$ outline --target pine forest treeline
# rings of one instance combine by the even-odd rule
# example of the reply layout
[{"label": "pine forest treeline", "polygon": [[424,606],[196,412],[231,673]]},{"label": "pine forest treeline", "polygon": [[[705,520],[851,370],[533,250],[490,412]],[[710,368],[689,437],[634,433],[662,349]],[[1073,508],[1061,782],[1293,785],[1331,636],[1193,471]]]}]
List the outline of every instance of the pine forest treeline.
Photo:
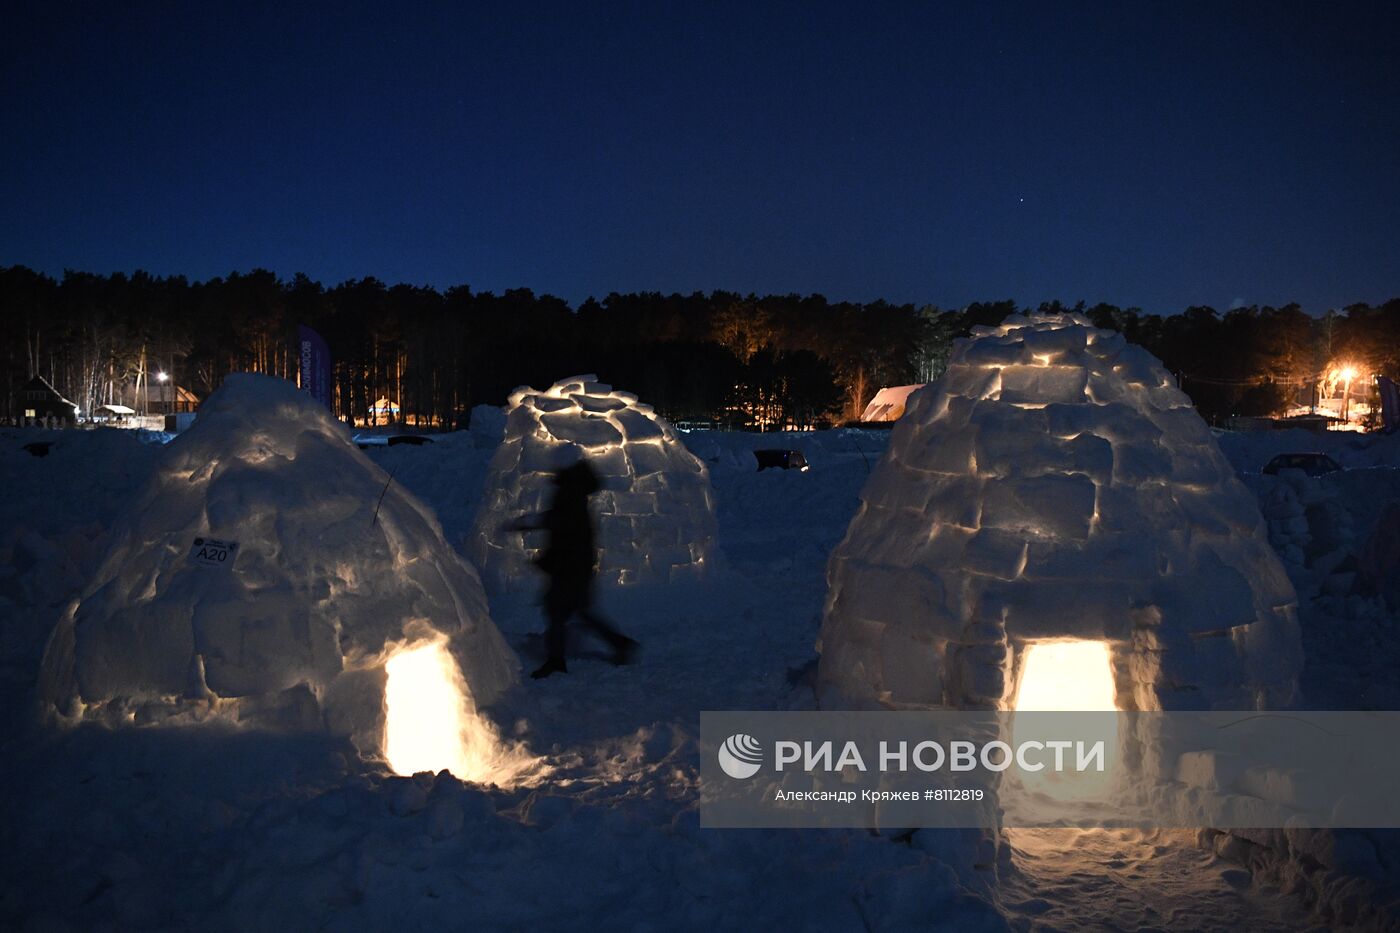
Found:
[{"label": "pine forest treeline", "polygon": [[[713,422],[745,427],[812,426],[854,419],[880,386],[928,381],[939,376],[954,338],[1024,308],[1011,301],[976,303],[963,308],[829,301],[821,296],[629,293],[588,300],[576,308],[555,297],[517,288],[498,295],[461,286],[440,290],[365,278],[327,287],[300,274],[287,281],[263,269],[195,283],[182,277],[68,272],[60,280],[19,266],[0,269],[0,333],[5,411],[26,379],[39,374],[86,411],[123,397],[123,390],[162,372],[203,398],[231,371],[254,371],[296,379],[296,325],[317,328],[332,349],[336,415],[360,423],[377,398],[391,398],[407,421],[443,427],[461,427],[476,404],[500,404],[517,384],[544,386],[563,376],[589,372],[636,393],[674,420]],[[1342,359],[1365,373],[1400,375],[1400,298],[1377,305],[1358,304],[1317,317],[1297,307],[1191,308],[1168,317],[1107,305],[1042,303],[1040,310],[1078,310],[1100,326],[1115,328],[1162,359],[1207,418],[1277,413]]]}]

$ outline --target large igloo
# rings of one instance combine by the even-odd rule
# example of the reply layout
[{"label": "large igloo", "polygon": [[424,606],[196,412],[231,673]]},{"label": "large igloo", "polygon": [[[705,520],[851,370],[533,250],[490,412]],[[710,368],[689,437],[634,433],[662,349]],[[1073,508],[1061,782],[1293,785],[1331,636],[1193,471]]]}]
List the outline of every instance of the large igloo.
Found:
[{"label": "large igloo", "polygon": [[[854,708],[1073,709],[1080,693],[1091,710],[1109,701],[1121,710],[1250,709],[1293,704],[1301,659],[1294,590],[1269,544],[1256,502],[1234,474],[1204,422],[1155,357],[1078,315],[1015,316],[955,343],[945,377],[915,394],[861,495],[861,506],[829,562],[818,680],[823,705]],[[1031,649],[1050,645],[1043,668],[1051,686],[1017,704]],[[1078,646],[1098,651],[1107,685],[1097,699],[1076,671]]]},{"label": "large igloo", "polygon": [[701,577],[715,560],[716,521],[713,495],[706,466],[684,446],[671,425],[633,395],[599,383],[593,374],[561,380],[543,392],[523,386],[510,395],[504,438],[490,464],[479,509],[465,549],[489,586],[502,587],[535,579],[531,565],[545,543],[544,533],[502,530],[520,517],[545,511],[553,494],[552,475],[572,458],[584,456],[599,475],[603,489],[591,497],[590,507],[596,523],[599,579],[609,583],[670,582]]},{"label": "large igloo", "polygon": [[110,724],[209,721],[346,735],[367,755],[383,757],[399,772],[448,767],[461,778],[488,778],[504,753],[477,708],[493,701],[518,678],[518,662],[490,619],[479,577],[446,543],[435,515],[366,457],[327,410],[286,380],[235,373],[200,408],[196,423],[164,450],[153,474],[114,529],[113,546],[95,578],[60,621],[46,651],[40,694],[63,720],[96,719]]}]

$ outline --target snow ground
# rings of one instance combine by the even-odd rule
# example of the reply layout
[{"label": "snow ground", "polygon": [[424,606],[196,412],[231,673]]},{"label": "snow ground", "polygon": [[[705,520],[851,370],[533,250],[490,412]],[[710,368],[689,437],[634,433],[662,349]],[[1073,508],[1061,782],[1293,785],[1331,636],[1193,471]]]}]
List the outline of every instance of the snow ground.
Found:
[{"label": "snow ground", "polygon": [[[120,431],[63,434],[47,459],[20,452],[18,431],[0,436],[0,465],[9,497],[0,505],[0,698],[12,727],[0,741],[5,766],[0,811],[0,927],[12,929],[405,929],[437,926],[489,929],[684,929],[749,927],[795,929],[1308,929],[1314,924],[1301,900],[1196,847],[1192,835],[1060,830],[1013,833],[1001,879],[959,877],[915,840],[888,840],[860,831],[717,831],[698,828],[696,736],[700,709],[801,708],[812,704],[804,676],[821,616],[826,555],[844,533],[861,485],[889,435],[876,431],[802,436],[688,435],[687,444],[711,462],[726,568],[712,579],[682,589],[640,588],[608,594],[606,613],[644,645],[638,664],[616,669],[595,655],[573,662],[569,676],[524,684],[493,711],[504,732],[520,737],[556,768],[543,785],[506,791],[469,786],[450,778],[402,778],[353,760],[348,747],[330,740],[219,730],[81,728],[57,734],[35,724],[31,703],[39,656],[54,619],[94,569],[127,490],[151,467],[152,449]],[[385,448],[370,455],[437,511],[452,543],[467,532],[493,440],[464,431],[430,446]],[[539,652],[539,613],[524,589],[492,602],[493,617],[527,666]],[[748,449],[789,444],[805,449],[812,471],[753,473]],[[1238,470],[1258,469],[1276,447],[1289,439],[1228,436],[1221,442]],[[1348,652],[1381,650],[1395,682],[1395,645],[1379,636],[1363,649],[1333,644],[1322,671],[1333,676]],[[1400,463],[1392,445],[1343,451],[1348,466]],[[1348,698],[1349,687],[1322,676],[1310,705]]]}]

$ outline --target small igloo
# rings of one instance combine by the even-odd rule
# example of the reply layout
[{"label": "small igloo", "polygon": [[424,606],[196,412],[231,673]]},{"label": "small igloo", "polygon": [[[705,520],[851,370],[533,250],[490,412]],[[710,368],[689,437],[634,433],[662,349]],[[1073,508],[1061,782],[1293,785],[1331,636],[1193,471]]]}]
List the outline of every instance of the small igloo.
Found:
[{"label": "small igloo", "polygon": [[[1220,451],[1209,429],[1157,360],[1116,333],[1095,328],[1080,315],[1015,316],[955,343],[945,377],[915,394],[861,495],[860,508],[830,560],[818,679],[823,705],[899,709],[943,708],[1015,710],[1028,665],[1049,679],[1025,690],[1026,709],[1076,709],[1077,696],[1100,696],[1121,710],[1252,709],[1292,704],[1302,659],[1293,589],[1269,542],[1257,505]],[[1099,694],[1088,684],[1096,665],[1108,684]],[[1041,645],[1044,663],[1026,664]]]},{"label": "small igloo", "polygon": [[544,512],[553,496],[552,476],[569,459],[584,456],[599,475],[603,489],[590,498],[595,521],[599,579],[608,583],[667,582],[698,578],[713,563],[717,525],[708,472],[703,462],[687,450],[671,426],[634,395],[599,383],[593,374],[561,380],[543,392],[523,386],[510,394],[504,438],[491,462],[467,552],[489,586],[502,587],[534,579],[531,566],[544,544],[544,532],[515,532],[502,529],[522,516]]},{"label": "small igloo", "polygon": [[342,424],[290,382],[260,375],[234,374],[201,406],[195,424],[164,450],[152,475],[115,528],[111,550],[92,582],[60,621],[45,654],[41,694],[51,710],[65,720],[99,720],[110,724],[218,721],[296,731],[326,731],[347,736],[367,755],[385,758],[397,772],[449,768],[462,779],[498,776],[504,753],[477,708],[493,701],[518,678],[518,661],[493,624],[479,578],[446,542],[435,515],[359,451]]}]

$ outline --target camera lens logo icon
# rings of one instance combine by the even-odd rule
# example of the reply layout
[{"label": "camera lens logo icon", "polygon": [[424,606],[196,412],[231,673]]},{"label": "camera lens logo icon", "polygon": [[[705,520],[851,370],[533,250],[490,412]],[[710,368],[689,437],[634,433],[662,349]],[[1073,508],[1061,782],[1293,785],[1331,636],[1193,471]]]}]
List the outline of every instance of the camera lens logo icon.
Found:
[{"label": "camera lens logo icon", "polygon": [[763,762],[762,748],[758,740],[747,734],[740,733],[729,736],[718,750],[718,762],[725,774],[734,779],[746,779],[757,773]]}]

